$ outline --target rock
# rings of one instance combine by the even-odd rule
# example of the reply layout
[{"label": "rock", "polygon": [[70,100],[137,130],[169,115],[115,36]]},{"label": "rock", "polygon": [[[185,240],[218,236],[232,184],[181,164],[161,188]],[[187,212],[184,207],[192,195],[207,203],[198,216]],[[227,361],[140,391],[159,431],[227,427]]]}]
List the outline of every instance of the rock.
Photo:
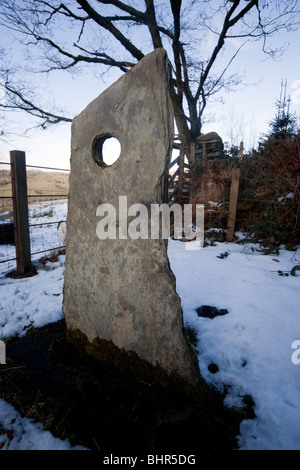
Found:
[{"label": "rock", "polygon": [[214,318],[217,316],[222,315],[224,315],[228,313],[228,310],[226,309],[217,309],[217,308],[213,306],[204,305],[202,306],[197,308],[196,310],[199,317],[204,317],[213,319]]},{"label": "rock", "polygon": [[217,373],[219,370],[219,369],[218,365],[214,363],[210,363],[208,366],[208,370],[213,374]]},{"label": "rock", "polygon": [[[199,378],[198,363],[187,345],[183,332],[183,322],[180,299],[176,292],[174,275],[170,269],[167,253],[167,242],[163,239],[121,238],[119,232],[121,217],[128,215],[119,208],[120,196],[127,196],[128,208],[133,204],[142,204],[149,209],[152,204],[162,204],[161,181],[170,159],[173,139],[173,113],[169,90],[169,65],[166,53],[163,49],[156,49],[93,101],[72,123],[70,188],[67,220],[66,259],[63,308],[67,326],[71,330],[79,329],[91,341],[98,338],[110,341],[127,351],[133,351],[153,365],[160,365],[169,373],[175,372],[195,385]],[[117,239],[99,239],[96,234],[96,228],[100,218],[96,216],[97,207],[106,203],[116,208],[117,224]],[[101,150],[105,137],[116,137],[121,145],[121,153],[117,161],[111,166],[105,165],[101,159]]]},{"label": "rock", "polygon": [[206,141],[219,140],[221,139],[219,135],[215,132],[209,132],[209,133],[201,135],[197,138],[197,142],[202,142]]},{"label": "rock", "polygon": [[256,416],[254,409],[255,403],[251,395],[247,394],[245,396],[244,394],[243,401],[242,399],[244,406],[245,404],[244,410],[246,414],[246,419],[254,419]]}]

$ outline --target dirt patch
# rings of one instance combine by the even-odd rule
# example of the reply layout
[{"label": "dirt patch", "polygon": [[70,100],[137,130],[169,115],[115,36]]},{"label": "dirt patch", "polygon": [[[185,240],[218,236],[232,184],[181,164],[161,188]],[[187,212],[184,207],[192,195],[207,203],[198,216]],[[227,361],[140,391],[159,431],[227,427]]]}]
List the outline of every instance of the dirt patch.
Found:
[{"label": "dirt patch", "polygon": [[[237,446],[236,437],[239,433],[240,422],[245,416],[243,411],[224,408],[223,397],[213,389],[196,390],[175,376],[167,377],[158,369],[151,366],[129,353],[112,350],[110,345],[101,349],[102,353],[97,357],[90,355],[79,340],[77,348],[68,337],[63,320],[38,329],[32,329],[24,337],[10,339],[7,344],[7,364],[0,366],[1,382],[1,396],[16,407],[23,415],[44,423],[45,428],[61,439],[68,438],[72,445],[82,445],[90,449],[114,452],[156,452],[196,453],[205,450],[234,450]],[[104,349],[110,354],[105,356]]]}]

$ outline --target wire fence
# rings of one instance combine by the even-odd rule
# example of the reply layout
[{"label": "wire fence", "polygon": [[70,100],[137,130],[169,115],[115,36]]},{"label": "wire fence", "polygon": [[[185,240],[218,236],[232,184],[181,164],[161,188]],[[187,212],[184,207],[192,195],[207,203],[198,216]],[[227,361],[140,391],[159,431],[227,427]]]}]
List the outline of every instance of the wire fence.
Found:
[{"label": "wire fence", "polygon": [[[55,250],[63,250],[65,246],[58,233],[58,227],[66,221],[67,207],[69,169],[65,169],[32,165],[26,165],[27,194],[28,202],[29,233],[30,239],[30,253],[33,260],[39,255],[48,253]],[[14,198],[12,188],[12,183],[11,172],[12,166],[11,162],[0,162],[0,237],[1,241],[0,248],[0,262],[5,270],[11,269],[15,268],[18,259],[14,236]]]},{"label": "wire fence", "polygon": [[[227,166],[217,169],[209,167],[202,167],[201,172],[196,178],[187,171],[184,176],[189,180],[187,186],[182,185],[182,194],[186,194],[188,203],[205,204],[205,229],[221,228],[228,232],[230,213],[232,223],[239,229],[246,231],[251,225],[260,223],[272,229],[274,212],[276,216],[276,223],[288,222],[290,232],[298,234],[299,230],[300,210],[299,196],[300,179],[296,191],[277,193],[273,191],[257,193],[257,188],[261,189],[256,183],[257,175],[249,176],[249,172],[239,174],[236,189],[236,201],[232,208],[232,201],[233,173],[236,166],[231,163]],[[67,207],[69,169],[65,169],[32,165],[26,165],[27,192],[30,240],[30,252],[32,257],[55,250],[60,250],[66,248],[57,231],[59,226],[66,221]],[[12,189],[11,162],[0,162],[0,238],[9,242],[0,245],[0,263],[5,264],[5,268],[12,267],[18,259],[13,239],[14,198]],[[278,184],[280,177],[274,178],[268,175],[268,183],[270,187],[287,188],[285,181],[283,185]],[[169,190],[169,205],[176,201],[176,187]],[[257,211],[251,209],[258,207]]]}]

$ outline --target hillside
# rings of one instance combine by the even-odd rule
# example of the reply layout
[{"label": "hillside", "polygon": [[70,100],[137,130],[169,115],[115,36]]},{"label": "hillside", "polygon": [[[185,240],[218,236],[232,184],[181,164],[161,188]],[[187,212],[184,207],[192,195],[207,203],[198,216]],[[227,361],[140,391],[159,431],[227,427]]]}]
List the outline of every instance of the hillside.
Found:
[{"label": "hillside", "polygon": [[[29,198],[29,203],[48,200],[57,198],[55,196],[61,197],[67,195],[69,190],[69,172],[48,171],[27,170],[27,190]],[[12,210],[12,200],[9,199],[12,195],[10,170],[1,170],[0,171],[0,213]]]}]

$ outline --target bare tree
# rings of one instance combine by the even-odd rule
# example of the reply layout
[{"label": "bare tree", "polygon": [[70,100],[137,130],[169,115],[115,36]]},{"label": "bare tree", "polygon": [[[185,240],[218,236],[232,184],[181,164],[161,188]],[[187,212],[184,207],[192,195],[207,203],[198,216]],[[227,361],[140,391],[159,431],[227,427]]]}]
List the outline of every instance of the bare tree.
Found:
[{"label": "bare tree", "polygon": [[[97,67],[102,71],[106,68],[116,68],[122,72],[128,71],[153,49],[164,47],[167,51],[173,70],[171,89],[173,106],[179,137],[184,144],[188,155],[190,146],[201,133],[203,114],[210,99],[224,88],[236,85],[240,78],[237,74],[228,75],[229,68],[245,42],[261,40],[263,49],[268,54],[273,55],[277,52],[268,42],[278,31],[297,29],[299,22],[300,0],[279,1],[255,0],[173,0],[161,2],[150,0],[69,0],[64,2],[40,0],[0,0],[0,27],[8,30],[26,51],[26,62],[27,72],[38,73],[53,73],[57,70],[73,71],[85,65]],[[1,52],[2,65],[0,69],[1,83],[6,97],[0,104],[4,110],[21,109],[41,119],[41,126],[45,127],[50,124],[73,119],[57,111],[46,111],[37,99],[20,78],[20,64],[5,65],[5,53]],[[223,52],[232,49],[232,40],[239,41],[239,46],[224,60]]]}]

